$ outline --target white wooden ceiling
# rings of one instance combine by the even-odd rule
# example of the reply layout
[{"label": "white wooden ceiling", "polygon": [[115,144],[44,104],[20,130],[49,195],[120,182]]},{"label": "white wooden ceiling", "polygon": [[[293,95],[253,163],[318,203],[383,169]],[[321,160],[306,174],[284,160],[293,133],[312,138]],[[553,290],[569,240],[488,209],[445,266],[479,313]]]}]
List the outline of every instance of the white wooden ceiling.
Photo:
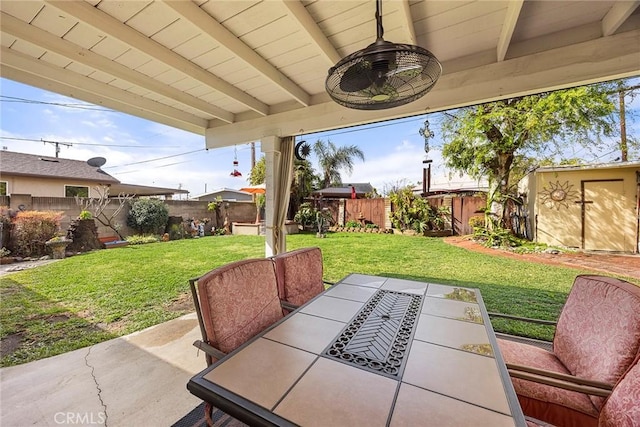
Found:
[{"label": "white wooden ceiling", "polygon": [[130,0],[45,1],[2,0],[0,20],[1,39],[0,76],[203,135],[209,148],[259,140],[266,135],[289,136],[414,115],[518,95],[624,77],[640,75],[640,1],[573,1],[383,0],[384,39],[392,42],[417,44],[433,52],[443,64],[443,74],[433,90],[424,97],[405,106],[379,111],[350,110],[333,103],[323,89],[328,69],[341,58],[375,41],[375,0],[191,0],[173,1]]}]

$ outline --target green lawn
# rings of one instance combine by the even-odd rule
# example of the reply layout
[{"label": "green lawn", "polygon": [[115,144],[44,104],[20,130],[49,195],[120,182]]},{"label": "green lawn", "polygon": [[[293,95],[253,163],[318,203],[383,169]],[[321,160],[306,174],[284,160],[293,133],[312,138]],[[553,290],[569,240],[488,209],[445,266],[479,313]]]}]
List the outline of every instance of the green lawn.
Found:
[{"label": "green lawn", "polygon": [[[256,236],[221,236],[132,246],[98,251],[72,257],[39,268],[11,274],[0,279],[0,336],[2,340],[2,366],[24,363],[72,350],[136,331],[193,311],[187,279],[201,275],[213,268],[243,258],[264,256],[264,238]],[[326,280],[336,281],[352,272],[401,278],[479,288],[488,310],[535,318],[556,319],[575,276],[590,271],[544,265],[473,252],[446,244],[441,239],[381,234],[336,233],[319,240],[312,234],[290,235],[287,241],[289,250],[307,246],[320,246],[323,251]],[[550,331],[495,322],[495,329],[550,337]]]}]

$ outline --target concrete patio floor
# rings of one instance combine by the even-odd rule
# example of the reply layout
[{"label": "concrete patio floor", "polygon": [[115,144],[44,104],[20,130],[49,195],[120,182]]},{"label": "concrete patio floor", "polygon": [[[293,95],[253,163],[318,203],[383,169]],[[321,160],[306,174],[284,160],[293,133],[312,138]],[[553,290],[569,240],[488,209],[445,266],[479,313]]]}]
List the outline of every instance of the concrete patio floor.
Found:
[{"label": "concrete patio floor", "polygon": [[5,427],[79,425],[104,426],[170,426],[201,402],[186,389],[187,382],[193,375],[206,367],[204,354],[191,345],[200,335],[196,315],[192,313],[133,334],[60,355],[17,366],[0,369],[0,426]]}]

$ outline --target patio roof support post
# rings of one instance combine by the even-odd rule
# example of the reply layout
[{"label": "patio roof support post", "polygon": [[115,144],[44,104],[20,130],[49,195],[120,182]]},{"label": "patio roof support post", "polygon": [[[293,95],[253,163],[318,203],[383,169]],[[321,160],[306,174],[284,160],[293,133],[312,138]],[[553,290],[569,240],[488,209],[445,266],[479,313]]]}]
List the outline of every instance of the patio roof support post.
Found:
[{"label": "patio roof support post", "polygon": [[294,144],[294,137],[286,137],[269,136],[261,138],[261,150],[265,155],[265,195],[266,199],[265,212],[265,256],[269,257],[286,251],[286,231],[284,225],[288,209],[293,168]]}]

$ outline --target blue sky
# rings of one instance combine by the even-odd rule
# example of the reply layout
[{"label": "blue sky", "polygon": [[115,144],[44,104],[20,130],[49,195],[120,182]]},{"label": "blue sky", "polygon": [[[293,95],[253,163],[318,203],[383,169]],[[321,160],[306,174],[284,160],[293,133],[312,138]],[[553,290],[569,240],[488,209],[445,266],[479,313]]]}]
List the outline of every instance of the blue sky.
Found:
[{"label": "blue sky", "polygon": [[[186,189],[193,196],[224,187],[238,189],[249,184],[247,180],[250,169],[250,144],[206,150],[204,137],[125,114],[108,110],[5,79],[0,79],[0,147],[13,151],[40,155],[55,156],[55,146],[41,140],[71,143],[71,147],[61,146],[60,157],[81,160],[99,156],[107,159],[104,170],[124,183]],[[343,182],[369,182],[381,192],[387,186],[401,182],[414,183],[421,181],[424,156],[424,139],[417,133],[427,118],[430,122],[430,129],[436,134],[432,141],[429,156],[432,161],[432,182],[461,181],[459,174],[445,170],[438,147],[441,143],[439,132],[440,115],[433,114],[354,128],[337,130],[298,137],[312,143],[319,139],[330,140],[339,146],[356,145],[365,153],[365,162],[356,161],[352,175],[343,172]],[[230,177],[236,149],[241,178]],[[627,131],[637,134],[637,123],[630,123]],[[613,154],[601,157],[598,161],[611,161],[617,156]],[[261,155],[258,143],[256,150],[257,160]],[[310,158],[316,169],[315,158]]]}]

